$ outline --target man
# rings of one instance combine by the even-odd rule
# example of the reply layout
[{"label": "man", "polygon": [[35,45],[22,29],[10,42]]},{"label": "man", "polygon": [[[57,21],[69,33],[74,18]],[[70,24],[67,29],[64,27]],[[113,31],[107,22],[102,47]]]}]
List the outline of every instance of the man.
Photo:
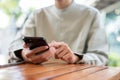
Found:
[{"label": "man", "polygon": [[108,45],[106,41],[105,33],[102,27],[100,20],[100,15],[98,11],[94,8],[77,4],[72,0],[55,0],[55,5],[40,9],[35,11],[30,17],[27,21],[21,33],[22,33],[22,36],[34,36],[38,37],[42,36],[46,38],[46,39],[49,43],[50,49],[42,54],[38,55],[35,55],[35,53],[37,53],[44,49],[49,48],[46,46],[44,46],[36,48],[32,50],[31,51],[25,43],[24,43],[22,48],[20,37],[19,36],[19,40],[14,41],[13,47],[14,46],[16,45],[17,49],[19,44],[19,50],[21,47],[22,51],[21,49],[19,53],[11,53],[10,51],[11,61],[10,59],[11,62],[15,61],[24,61],[34,63],[42,63],[49,60],[53,55],[56,59],[60,59],[63,60],[68,63],[82,63],[96,65],[106,65],[108,60],[107,54],[108,52]]}]

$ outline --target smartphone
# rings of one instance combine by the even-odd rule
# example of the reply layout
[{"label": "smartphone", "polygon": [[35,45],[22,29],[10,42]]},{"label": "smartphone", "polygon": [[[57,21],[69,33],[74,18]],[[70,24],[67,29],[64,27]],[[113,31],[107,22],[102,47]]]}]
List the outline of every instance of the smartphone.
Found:
[{"label": "smartphone", "polygon": [[40,53],[35,53],[38,54],[43,53],[44,52],[48,50],[49,50],[49,46],[47,42],[44,37],[29,37],[25,36],[23,39],[23,40],[27,45],[29,48],[31,50],[38,47],[43,46],[48,46],[48,48],[44,50],[39,52]]}]

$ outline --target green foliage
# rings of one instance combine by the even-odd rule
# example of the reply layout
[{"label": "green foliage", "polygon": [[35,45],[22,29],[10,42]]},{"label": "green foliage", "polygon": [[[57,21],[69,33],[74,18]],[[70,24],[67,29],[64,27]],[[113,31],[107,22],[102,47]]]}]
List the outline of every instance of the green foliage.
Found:
[{"label": "green foliage", "polygon": [[[19,1],[20,0],[1,0],[0,3],[0,7],[6,14],[10,16],[12,14],[16,14],[16,16],[17,18],[20,14],[20,8],[18,7]],[[19,9],[19,10],[18,11],[18,9]],[[16,10],[17,10],[17,11],[16,12]]]},{"label": "green foliage", "polygon": [[111,53],[109,56],[109,66],[120,66],[120,55],[119,54]]}]

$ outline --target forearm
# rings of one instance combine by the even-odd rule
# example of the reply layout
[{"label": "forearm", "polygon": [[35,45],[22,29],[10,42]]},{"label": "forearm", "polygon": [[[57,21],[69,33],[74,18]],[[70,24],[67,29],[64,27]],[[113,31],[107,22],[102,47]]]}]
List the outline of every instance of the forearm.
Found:
[{"label": "forearm", "polygon": [[92,52],[94,53],[89,53],[83,54],[83,58],[76,63],[81,63],[93,65],[106,65],[108,61],[108,57],[106,53],[100,52]]}]

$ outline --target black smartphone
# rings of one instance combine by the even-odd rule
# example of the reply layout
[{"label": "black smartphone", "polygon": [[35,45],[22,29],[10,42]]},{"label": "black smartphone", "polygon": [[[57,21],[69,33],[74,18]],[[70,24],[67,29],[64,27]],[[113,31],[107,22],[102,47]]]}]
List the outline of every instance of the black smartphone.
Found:
[{"label": "black smartphone", "polygon": [[38,47],[43,46],[48,46],[48,48],[44,50],[39,52],[40,53],[35,53],[38,54],[43,53],[44,52],[48,50],[49,50],[49,46],[47,42],[44,37],[29,37],[25,36],[23,39],[23,40],[27,45],[29,48],[31,50]]}]

